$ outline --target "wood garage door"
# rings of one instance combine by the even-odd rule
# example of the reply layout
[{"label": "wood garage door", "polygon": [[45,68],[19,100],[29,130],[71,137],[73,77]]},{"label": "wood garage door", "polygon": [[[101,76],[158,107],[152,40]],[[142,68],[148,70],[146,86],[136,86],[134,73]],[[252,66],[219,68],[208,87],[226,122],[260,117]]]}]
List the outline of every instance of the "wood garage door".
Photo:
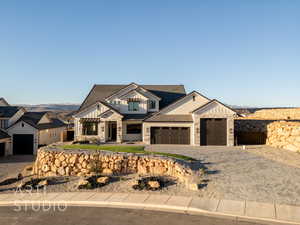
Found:
[{"label": "wood garage door", "polygon": [[223,119],[208,118],[210,119],[201,119],[200,122],[201,126],[200,141],[201,145],[227,145],[227,120],[222,118]]},{"label": "wood garage door", "polygon": [[0,157],[5,155],[5,143],[0,143]]},{"label": "wood garage door", "polygon": [[151,127],[151,144],[186,144],[186,145],[190,144],[190,128],[186,127]]},{"label": "wood garage door", "polygon": [[33,135],[31,134],[15,134],[17,135],[13,135],[13,154],[18,155],[34,154],[33,153],[33,145],[34,147],[33,141],[34,143]]}]

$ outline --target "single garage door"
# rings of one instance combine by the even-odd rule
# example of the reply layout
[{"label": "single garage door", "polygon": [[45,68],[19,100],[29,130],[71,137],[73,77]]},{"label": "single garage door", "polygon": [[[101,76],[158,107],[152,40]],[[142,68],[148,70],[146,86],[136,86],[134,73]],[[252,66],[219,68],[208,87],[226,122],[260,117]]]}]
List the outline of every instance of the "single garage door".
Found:
[{"label": "single garage door", "polygon": [[186,144],[186,145],[190,144],[190,128],[186,127],[151,127],[151,144]]},{"label": "single garage door", "polygon": [[33,135],[31,134],[15,134],[17,135],[13,135],[13,154],[17,155],[24,154],[33,154],[33,145],[34,147],[33,141],[34,143]]},{"label": "single garage door", "polygon": [[0,143],[0,157],[5,155],[5,143]]},{"label": "single garage door", "polygon": [[200,141],[201,145],[227,145],[227,120],[222,118],[218,119],[214,118],[210,118],[208,119],[202,119],[200,120],[201,128]]}]

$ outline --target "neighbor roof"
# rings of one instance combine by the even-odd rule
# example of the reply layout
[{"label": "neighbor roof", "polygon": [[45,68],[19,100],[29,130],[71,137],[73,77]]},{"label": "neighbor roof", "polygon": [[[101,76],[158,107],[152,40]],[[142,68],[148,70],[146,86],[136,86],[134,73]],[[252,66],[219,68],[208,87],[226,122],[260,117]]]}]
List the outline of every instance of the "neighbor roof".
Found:
[{"label": "neighbor roof", "polygon": [[[160,108],[163,108],[168,105],[175,101],[179,98],[185,95],[186,95],[185,89],[183,85],[138,85],[141,87],[149,91],[153,94],[161,98],[160,104]],[[88,107],[98,101],[102,101],[107,97],[129,85],[108,85],[104,84],[106,85],[94,85],[94,86],[82,104],[79,110],[80,111]]]},{"label": "neighbor roof", "polygon": [[1,130],[0,131],[0,139],[4,139],[9,138],[11,137],[5,132]]},{"label": "neighbor roof", "polygon": [[51,123],[43,123],[39,124],[39,122],[44,115],[48,113],[46,112],[27,112],[16,122],[18,123],[19,121],[23,121],[35,128],[39,130],[49,129],[54,128],[63,127],[67,125],[61,121],[61,120],[53,118],[49,119],[51,120]]},{"label": "neighbor roof", "polygon": [[0,106],[0,117],[10,118],[21,109],[21,107],[15,106]]}]

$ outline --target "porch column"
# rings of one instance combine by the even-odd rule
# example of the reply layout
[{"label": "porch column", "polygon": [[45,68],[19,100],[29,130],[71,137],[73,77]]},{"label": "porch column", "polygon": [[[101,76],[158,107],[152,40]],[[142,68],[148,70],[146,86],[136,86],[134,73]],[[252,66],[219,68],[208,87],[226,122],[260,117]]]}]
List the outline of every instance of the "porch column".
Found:
[{"label": "porch column", "polygon": [[102,123],[102,120],[99,124],[98,129],[99,127],[98,132],[98,133],[100,140],[100,142],[104,142],[106,141],[105,137],[105,133],[106,131],[105,126],[106,122],[104,120]]},{"label": "porch column", "polygon": [[122,120],[117,120],[117,142],[120,143],[122,142],[123,137],[122,134],[123,136]]}]

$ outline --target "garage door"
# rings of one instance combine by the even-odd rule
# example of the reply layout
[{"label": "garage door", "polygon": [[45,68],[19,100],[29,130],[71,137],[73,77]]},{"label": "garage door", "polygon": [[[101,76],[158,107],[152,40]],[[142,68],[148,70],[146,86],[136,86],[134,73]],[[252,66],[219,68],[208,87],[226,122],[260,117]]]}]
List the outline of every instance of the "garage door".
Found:
[{"label": "garage door", "polygon": [[5,155],[5,143],[0,143],[0,157]]},{"label": "garage door", "polygon": [[151,127],[151,144],[190,144],[190,128],[186,127]]},{"label": "garage door", "polygon": [[218,119],[212,118],[210,119],[201,119],[200,122],[201,126],[201,130],[200,141],[201,145],[227,145],[227,120],[225,119]]},{"label": "garage door", "polygon": [[34,138],[33,140],[33,135],[29,134],[16,134],[18,135],[13,135],[13,154],[33,154],[33,144]]}]

